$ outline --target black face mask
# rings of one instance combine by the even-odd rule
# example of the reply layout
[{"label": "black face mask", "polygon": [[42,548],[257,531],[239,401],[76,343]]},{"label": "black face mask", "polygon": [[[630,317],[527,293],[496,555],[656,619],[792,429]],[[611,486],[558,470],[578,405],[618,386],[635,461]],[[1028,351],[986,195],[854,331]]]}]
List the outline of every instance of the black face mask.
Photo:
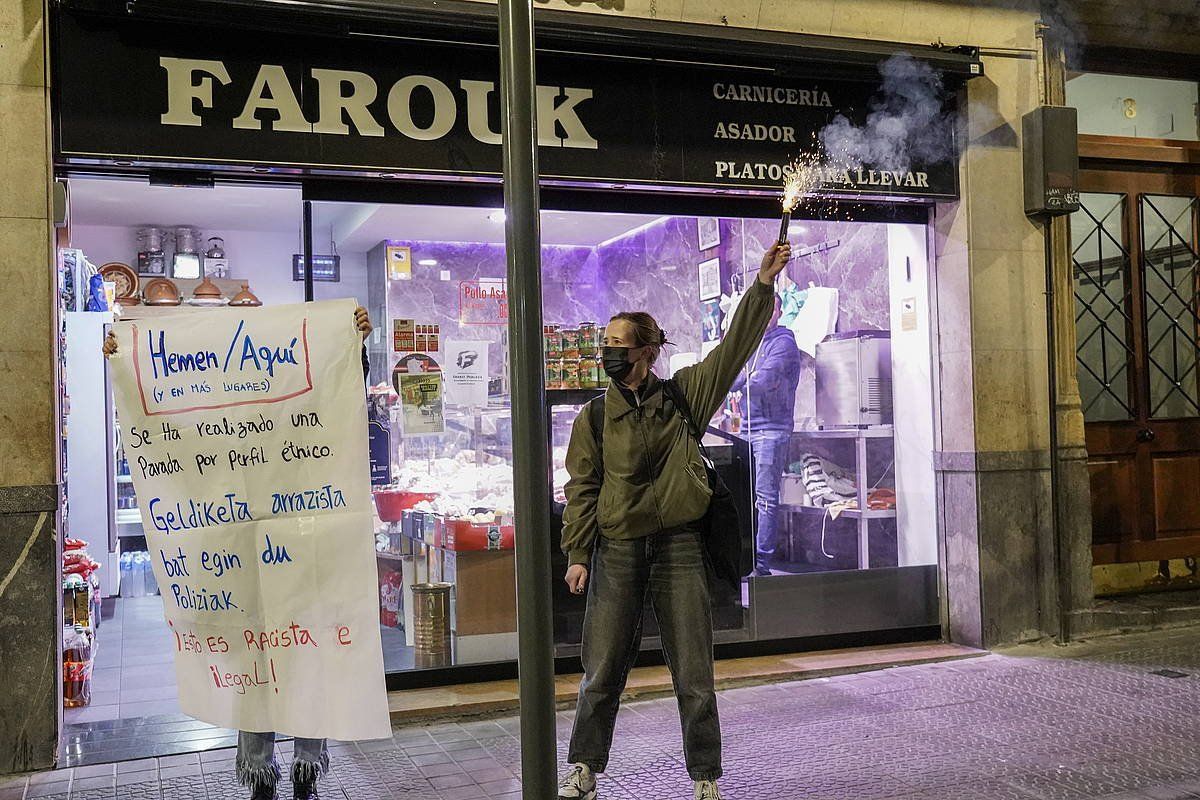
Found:
[{"label": "black face mask", "polygon": [[623,382],[633,370],[634,364],[628,360],[631,348],[605,346],[602,350],[602,362],[605,373],[613,380]]}]

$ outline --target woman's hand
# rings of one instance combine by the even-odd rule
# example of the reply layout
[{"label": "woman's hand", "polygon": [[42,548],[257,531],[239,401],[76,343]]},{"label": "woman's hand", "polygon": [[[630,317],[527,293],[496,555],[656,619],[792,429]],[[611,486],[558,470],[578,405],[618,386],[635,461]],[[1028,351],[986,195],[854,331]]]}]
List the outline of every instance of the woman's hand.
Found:
[{"label": "woman's hand", "polygon": [[364,340],[372,333],[373,326],[369,318],[368,311],[363,307],[359,306],[355,310],[354,314],[355,326],[361,333]]},{"label": "woman's hand", "polygon": [[103,344],[102,351],[105,358],[107,358],[117,353],[118,349],[118,344],[114,333],[110,330],[106,336]]},{"label": "woman's hand", "polygon": [[565,578],[566,583],[573,594],[583,594],[586,588],[588,577],[588,567],[582,564],[573,564],[568,569]]},{"label": "woman's hand", "polygon": [[791,249],[788,243],[780,244],[776,243],[764,254],[758,275],[758,280],[767,285],[773,285],[776,278],[784,269],[791,257]]}]

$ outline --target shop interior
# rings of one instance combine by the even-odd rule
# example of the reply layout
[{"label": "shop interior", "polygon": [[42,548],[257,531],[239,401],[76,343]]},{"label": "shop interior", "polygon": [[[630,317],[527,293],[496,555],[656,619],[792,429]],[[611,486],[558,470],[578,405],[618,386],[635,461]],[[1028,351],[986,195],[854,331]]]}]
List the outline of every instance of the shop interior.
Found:
[{"label": "shop interior", "polygon": [[[380,621],[388,672],[513,660],[516,656],[515,571],[503,212],[495,208],[348,202],[312,202],[313,299],[356,298],[372,312],[368,406],[376,513],[374,536],[378,564]],[[178,713],[170,641],[114,415],[100,344],[112,319],[245,304],[279,305],[305,300],[301,188],[221,183],[209,188],[150,186],[144,179],[72,178],[69,241],[60,248],[58,271],[62,307],[65,661],[69,666],[67,724]],[[753,637],[752,582],[802,582],[807,576],[936,564],[936,506],[933,467],[933,383],[926,227],[909,223],[795,219],[788,230],[795,254],[782,287],[780,324],[790,329],[800,355],[795,408],[782,461],[774,556],[718,622],[726,642]],[[763,253],[778,235],[779,219],[549,210],[542,212],[543,311],[553,492],[561,504],[569,428],[582,403],[605,388],[596,353],[605,322],[618,310],[650,310],[673,341],[656,368],[661,376],[695,362],[717,345]],[[750,420],[756,398],[735,392],[710,424],[709,439],[741,496],[746,537],[756,523]],[[560,656],[576,653],[582,605],[564,592],[556,595],[556,634]]]}]

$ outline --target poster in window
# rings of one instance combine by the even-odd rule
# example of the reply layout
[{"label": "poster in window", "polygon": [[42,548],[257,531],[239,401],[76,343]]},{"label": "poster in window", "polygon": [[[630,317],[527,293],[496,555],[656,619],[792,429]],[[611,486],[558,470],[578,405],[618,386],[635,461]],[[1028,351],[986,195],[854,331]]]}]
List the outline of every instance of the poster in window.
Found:
[{"label": "poster in window", "polygon": [[398,376],[398,393],[401,399],[403,415],[403,431],[405,435],[441,434],[445,431],[443,408],[443,377],[441,373],[425,373],[423,374],[408,374]]},{"label": "poster in window", "polygon": [[394,280],[405,280],[411,278],[412,271],[411,248],[406,246],[388,245],[385,252],[389,279]]},{"label": "poster in window", "polygon": [[718,246],[720,242],[719,219],[710,217],[701,217],[697,219],[698,237],[698,246],[701,251],[709,250]]},{"label": "poster in window", "polygon": [[446,342],[446,402],[455,405],[467,407],[479,407],[486,406],[488,401],[488,342],[484,340],[469,340]]},{"label": "poster in window", "polygon": [[413,353],[402,357],[394,367],[392,376],[393,386],[401,401],[403,434],[407,436],[443,433],[445,429],[443,409],[444,387],[441,367],[435,359],[424,353]]},{"label": "poster in window", "polygon": [[698,267],[699,300],[704,301],[712,300],[720,297],[721,291],[721,271],[719,258],[714,258],[701,262]]}]

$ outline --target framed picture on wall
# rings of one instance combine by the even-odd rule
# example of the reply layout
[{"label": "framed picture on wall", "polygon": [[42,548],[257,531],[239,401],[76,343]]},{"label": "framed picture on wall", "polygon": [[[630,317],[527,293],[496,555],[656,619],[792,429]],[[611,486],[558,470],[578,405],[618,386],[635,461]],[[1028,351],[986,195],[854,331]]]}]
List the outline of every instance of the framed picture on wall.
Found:
[{"label": "framed picture on wall", "polygon": [[710,217],[697,217],[698,239],[699,250],[704,251],[718,246],[720,242],[719,219]]},{"label": "framed picture on wall", "polygon": [[704,301],[711,300],[719,297],[721,293],[721,282],[720,259],[714,258],[701,262],[698,267],[699,300]]},{"label": "framed picture on wall", "polygon": [[721,336],[723,315],[719,299],[702,302],[702,342],[718,341]]}]

